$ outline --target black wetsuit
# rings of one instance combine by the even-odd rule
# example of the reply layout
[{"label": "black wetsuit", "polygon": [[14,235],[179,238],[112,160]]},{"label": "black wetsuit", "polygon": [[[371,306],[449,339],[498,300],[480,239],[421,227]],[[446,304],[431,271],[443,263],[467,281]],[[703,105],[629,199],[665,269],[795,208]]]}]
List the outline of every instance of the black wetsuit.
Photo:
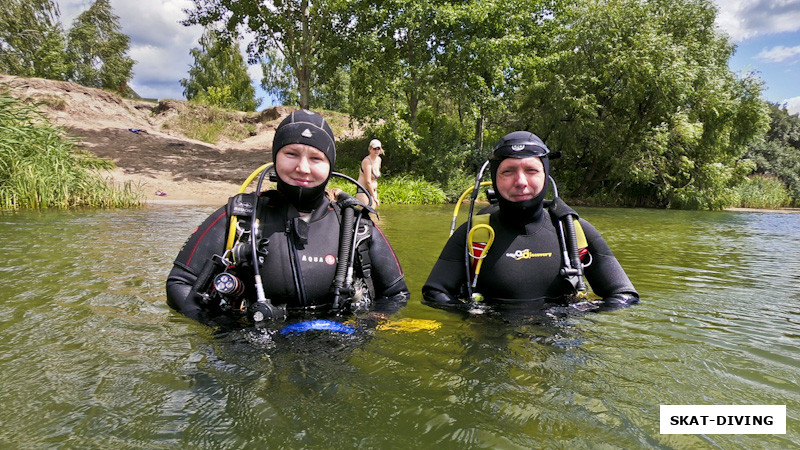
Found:
[{"label": "black wetsuit", "polygon": [[[286,305],[289,310],[324,311],[331,306],[333,299],[332,286],[336,271],[340,234],[340,216],[327,200],[310,214],[306,223],[297,211],[278,191],[269,191],[260,197],[258,210],[262,237],[269,240],[263,248],[267,251],[260,271],[266,297],[275,305]],[[211,256],[224,254],[230,218],[227,207],[222,207],[208,217],[190,237],[179,253],[167,280],[167,302],[174,309],[190,317],[203,321],[220,312],[218,306],[204,304],[199,297],[190,294],[191,287]],[[405,303],[408,293],[401,267],[392,248],[379,228],[366,219],[362,219],[370,229],[368,256],[372,281],[375,292],[375,311],[392,312]],[[246,286],[245,296],[255,299],[255,289],[251,270],[240,275]]]},{"label": "black wetsuit", "polygon": [[[490,223],[495,232],[495,238],[482,265],[475,291],[482,294],[488,303],[512,303],[517,304],[550,301],[561,301],[572,293],[572,286],[558,273],[563,265],[557,229],[549,213],[540,208],[533,216],[523,221],[503,216],[500,210],[491,214]],[[595,294],[610,301],[615,299],[628,303],[638,301],[638,294],[619,263],[598,231],[587,221],[579,219],[588,242],[588,248],[592,264],[585,268],[585,276]],[[423,295],[426,301],[445,306],[458,306],[465,304],[457,299],[462,293],[466,282],[465,265],[465,240],[467,231],[465,222],[449,239],[423,287]]]}]

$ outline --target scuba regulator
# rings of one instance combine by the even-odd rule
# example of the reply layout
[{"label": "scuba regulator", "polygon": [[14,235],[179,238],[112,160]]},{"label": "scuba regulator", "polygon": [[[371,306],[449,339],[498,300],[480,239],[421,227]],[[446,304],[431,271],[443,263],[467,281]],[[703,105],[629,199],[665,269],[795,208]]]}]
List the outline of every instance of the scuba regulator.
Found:
[{"label": "scuba regulator", "polygon": [[[268,253],[269,239],[261,237],[257,209],[263,180],[272,167],[271,162],[256,169],[241,186],[238,193],[229,200],[230,223],[224,255],[215,255],[207,262],[192,289],[202,302],[211,305],[217,302],[221,311],[240,314],[257,324],[270,320],[280,320],[288,317],[285,305],[276,306],[266,297],[260,271],[260,267]],[[343,311],[362,312],[369,308],[373,291],[369,277],[369,267],[361,267],[364,278],[355,277],[354,264],[357,254],[363,258],[365,243],[372,233],[366,223],[362,223],[362,217],[377,213],[372,207],[374,200],[367,190],[352,178],[333,171],[332,176],[341,177],[356,185],[358,191],[366,193],[370,205],[364,205],[344,191],[337,196],[337,204],[341,212],[342,223],[337,265],[333,286],[333,301],[331,312],[338,313]],[[243,278],[251,277],[255,288],[255,299],[248,298]],[[249,193],[243,193],[256,177],[259,176],[256,191]],[[303,222],[302,217],[294,222]]]}]

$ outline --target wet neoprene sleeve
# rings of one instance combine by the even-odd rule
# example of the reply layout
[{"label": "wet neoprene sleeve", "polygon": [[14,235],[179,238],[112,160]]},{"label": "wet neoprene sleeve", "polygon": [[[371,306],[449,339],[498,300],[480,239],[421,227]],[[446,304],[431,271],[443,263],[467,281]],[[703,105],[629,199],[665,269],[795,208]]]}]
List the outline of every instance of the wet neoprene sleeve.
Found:
[{"label": "wet neoprene sleeve", "polygon": [[192,287],[207,261],[211,259],[214,254],[222,255],[224,251],[226,234],[228,223],[225,207],[221,207],[207,218],[191,235],[179,252],[174,262],[173,268],[168,276],[166,284],[167,302],[169,306],[187,316],[200,321],[205,312],[198,297],[189,295]]}]

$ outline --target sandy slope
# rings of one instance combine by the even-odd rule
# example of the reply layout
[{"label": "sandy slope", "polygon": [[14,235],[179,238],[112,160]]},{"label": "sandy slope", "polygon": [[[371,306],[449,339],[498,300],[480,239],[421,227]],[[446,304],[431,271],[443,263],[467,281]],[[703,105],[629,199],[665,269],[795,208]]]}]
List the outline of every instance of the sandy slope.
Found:
[{"label": "sandy slope", "polygon": [[[278,107],[263,111],[255,124],[255,135],[238,142],[224,142],[214,145],[190,139],[162,126],[168,119],[187,110],[186,102],[169,100],[159,103],[122,99],[115,94],[71,83],[33,78],[23,78],[0,74],[0,91],[8,90],[16,97],[42,103],[42,109],[52,121],[77,137],[82,147],[97,155],[114,161],[118,168],[106,175],[121,183],[130,182],[142,189],[147,201],[164,202],[186,202],[206,204],[220,204],[237,191],[240,185],[254,169],[271,160],[271,145],[275,126],[294,109]],[[157,191],[165,192],[166,196],[155,195]]]}]

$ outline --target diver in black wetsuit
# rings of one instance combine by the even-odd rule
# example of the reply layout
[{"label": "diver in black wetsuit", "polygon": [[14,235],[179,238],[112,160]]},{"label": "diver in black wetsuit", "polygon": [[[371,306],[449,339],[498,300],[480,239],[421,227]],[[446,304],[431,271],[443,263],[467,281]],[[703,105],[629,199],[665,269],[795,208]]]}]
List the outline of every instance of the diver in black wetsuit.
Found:
[{"label": "diver in black wetsuit", "polygon": [[[536,306],[552,302],[563,303],[574,293],[574,286],[562,272],[564,265],[558,223],[545,207],[546,186],[549,173],[549,151],[542,141],[532,133],[519,131],[508,134],[497,143],[489,160],[492,184],[497,195],[498,206],[493,208],[488,222],[495,234],[473,291],[481,294],[486,303]],[[584,274],[594,293],[602,298],[607,305],[626,305],[638,302],[637,292],[599,232],[587,220],[579,220],[588,245],[580,256]],[[465,269],[467,224],[463,224],[449,239],[423,287],[423,299],[434,306],[470,308],[474,305],[465,298],[467,275]]]},{"label": "diver in black wetsuit", "polygon": [[[291,114],[277,128],[273,143],[273,159],[278,189],[256,194],[241,194],[231,198],[228,205],[211,214],[189,238],[179,253],[167,280],[167,303],[174,309],[192,318],[205,322],[217,322],[216,317],[248,317],[255,322],[271,317],[280,318],[292,313],[323,312],[362,312],[369,310],[388,313],[399,309],[409,297],[403,272],[392,248],[379,228],[370,221],[367,213],[358,208],[349,216],[342,211],[359,204],[346,194],[340,195],[341,201],[333,202],[326,197],[325,190],[335,159],[335,145],[333,133],[321,115],[301,109]],[[338,277],[340,255],[351,255],[353,281],[344,287]],[[340,240],[345,241],[343,230],[347,216],[356,223],[351,227],[354,244],[343,252]],[[227,251],[231,226],[233,218],[237,244]],[[252,308],[267,305],[260,317]],[[258,225],[255,233],[250,230],[252,216]],[[251,240],[251,234],[255,234],[255,246]],[[358,220],[352,219],[354,214],[361,216]],[[256,258],[250,248],[255,248]]]}]

